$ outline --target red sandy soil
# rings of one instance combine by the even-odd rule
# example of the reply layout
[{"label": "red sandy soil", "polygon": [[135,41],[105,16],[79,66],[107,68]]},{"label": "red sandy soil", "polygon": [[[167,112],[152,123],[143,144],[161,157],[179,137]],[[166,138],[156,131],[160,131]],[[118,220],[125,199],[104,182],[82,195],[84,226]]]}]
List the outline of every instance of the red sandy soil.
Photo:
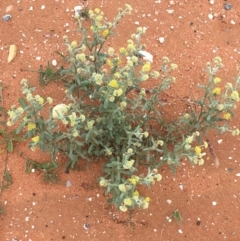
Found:
[{"label": "red sandy soil", "polygon": [[[136,241],[180,241],[184,240],[193,241],[240,240],[240,196],[239,177],[235,175],[240,172],[238,151],[239,145],[239,138],[226,134],[218,136],[213,132],[209,138],[221,163],[218,169],[213,164],[212,157],[208,152],[203,166],[192,167],[185,161],[173,176],[167,166],[159,170],[164,179],[150,189],[142,188],[142,192],[151,197],[150,207],[146,210],[136,210],[130,218],[128,214],[120,213],[115,207],[106,205],[106,199],[95,181],[101,174],[101,163],[93,163],[88,170],[76,171],[66,174],[63,170],[59,170],[60,184],[44,184],[38,172],[25,174],[25,160],[19,156],[19,151],[24,151],[31,158],[48,162],[49,157],[39,152],[30,152],[24,143],[16,145],[14,153],[9,155],[8,168],[12,175],[13,183],[8,189],[3,191],[0,197],[0,202],[6,214],[0,216],[0,240],[5,241],[19,240],[36,241],[40,240],[117,241],[127,240]],[[225,66],[219,73],[223,86],[238,74],[240,47],[239,43],[240,15],[240,4],[238,0],[231,0],[232,10],[225,10],[224,5],[227,1],[215,0],[213,4],[206,0],[174,0],[172,6],[168,0],[130,0],[126,1],[112,0],[88,0],[83,2],[70,0],[0,0],[0,15],[5,15],[7,6],[13,6],[9,13],[13,18],[6,22],[0,20],[0,78],[6,87],[3,92],[4,96],[4,105],[7,109],[13,104],[17,105],[20,95],[20,82],[22,78],[28,78],[32,84],[38,87],[38,92],[53,98],[56,105],[64,96],[63,88],[59,84],[51,83],[44,90],[39,85],[36,72],[21,72],[20,68],[37,70],[42,65],[46,66],[47,62],[55,59],[60,63],[60,57],[54,51],[66,51],[61,37],[66,34],[73,40],[80,37],[75,30],[75,22],[72,17],[74,6],[88,4],[90,8],[100,7],[110,21],[116,15],[117,9],[127,3],[133,6],[132,15],[126,16],[118,25],[116,38],[109,43],[114,47],[121,47],[139,25],[148,28],[143,41],[146,45],[146,50],[154,55],[154,67],[158,70],[163,56],[168,56],[173,62],[178,64],[179,69],[176,73],[177,80],[169,93],[176,101],[165,115],[173,116],[184,110],[185,106],[181,104],[179,97],[186,98],[199,95],[199,90],[195,88],[198,83],[206,83],[207,79],[204,72],[205,64],[216,56],[220,56]],[[17,56],[10,64],[6,63],[10,44],[15,44],[18,48]],[[174,220],[168,222],[166,218],[178,209],[183,217],[183,222],[179,223]],[[231,124],[239,128],[239,108]],[[67,179],[72,183],[72,187],[66,187]],[[164,37],[163,44],[158,41],[158,37]],[[175,10],[172,14],[168,13],[169,9]],[[148,82],[147,86],[151,87],[154,83]],[[3,170],[2,154],[0,164]],[[213,19],[209,19],[209,14],[213,14]],[[222,139],[221,145],[217,142]],[[41,9],[42,4],[45,8]]]}]

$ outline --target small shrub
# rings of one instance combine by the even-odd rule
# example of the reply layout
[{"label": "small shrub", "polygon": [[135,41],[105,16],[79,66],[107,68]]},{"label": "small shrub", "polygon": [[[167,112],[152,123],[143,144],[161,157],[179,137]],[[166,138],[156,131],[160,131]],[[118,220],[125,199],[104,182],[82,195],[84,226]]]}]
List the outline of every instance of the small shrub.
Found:
[{"label": "small shrub", "polygon": [[[170,123],[161,111],[165,104],[160,97],[176,80],[172,72],[179,67],[164,56],[160,72],[152,70],[151,62],[144,60],[139,52],[144,49],[140,42],[141,37],[147,29],[139,27],[124,46],[115,49],[106,45],[107,41],[114,33],[114,29],[121,18],[131,12],[131,7],[127,4],[124,9],[120,9],[115,19],[111,23],[106,21],[103,12],[99,9],[89,10],[82,18],[79,14],[75,16],[80,34],[80,40],[70,41],[67,36],[63,36],[68,52],[66,59],[69,65],[60,72],[65,84],[67,101],[52,107],[52,97],[44,98],[34,93],[36,87],[31,87],[29,82],[25,79],[21,80],[22,92],[25,97],[19,100],[21,107],[12,107],[8,112],[8,125],[18,124],[17,133],[25,132],[25,138],[30,140],[29,146],[32,151],[39,147],[43,152],[49,151],[53,165],[58,166],[56,155],[60,152],[67,156],[66,170],[75,167],[77,162],[85,160],[89,163],[93,160],[104,159],[103,175],[99,179],[100,186],[105,188],[105,194],[109,196],[108,203],[114,203],[123,212],[139,207],[145,209],[149,207],[150,198],[142,196],[138,190],[138,185],[145,185],[149,187],[156,181],[160,181],[162,177],[157,168],[165,164],[169,165],[173,171],[179,164],[181,159],[187,159],[194,165],[204,165],[203,149],[208,147],[207,136],[208,130],[214,129],[221,133],[230,132],[234,135],[238,135],[240,130],[229,127],[229,121],[234,115],[233,110],[239,99],[239,85],[240,77],[237,77],[234,84],[228,83],[222,90],[219,86],[221,80],[217,73],[223,65],[220,57],[213,58],[213,63],[207,63],[206,70],[209,75],[207,85],[198,85],[203,91],[203,96],[198,100],[192,100],[186,113]],[[148,92],[143,88],[140,84],[151,79],[155,79],[157,85]],[[42,109],[50,108],[48,118],[42,116]],[[138,172],[140,166],[147,169],[143,175]]]}]

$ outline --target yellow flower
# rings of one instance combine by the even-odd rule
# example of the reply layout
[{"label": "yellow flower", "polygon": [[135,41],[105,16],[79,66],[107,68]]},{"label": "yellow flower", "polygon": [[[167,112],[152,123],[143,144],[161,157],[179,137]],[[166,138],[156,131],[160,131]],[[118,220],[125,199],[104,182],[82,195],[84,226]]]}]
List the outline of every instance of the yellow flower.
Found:
[{"label": "yellow flower", "polygon": [[41,105],[44,103],[44,99],[41,97],[36,101]]},{"label": "yellow flower", "polygon": [[119,51],[122,55],[126,55],[127,54],[127,50],[123,47],[122,46],[119,50]]},{"label": "yellow flower", "polygon": [[232,135],[235,136],[240,134],[240,133],[239,129],[236,129],[232,131]]},{"label": "yellow flower", "polygon": [[114,90],[113,95],[116,96],[121,96],[123,94],[123,90],[121,88],[117,90]]},{"label": "yellow flower", "polygon": [[47,97],[47,101],[50,105],[51,104],[53,103],[53,99],[51,97]]},{"label": "yellow flower", "polygon": [[112,61],[109,59],[108,58],[106,62],[108,66],[112,67],[113,65]]},{"label": "yellow flower", "polygon": [[174,63],[171,64],[171,69],[174,70],[178,68],[178,65]]},{"label": "yellow flower", "polygon": [[230,96],[231,99],[238,102],[240,100],[238,91],[233,91]]},{"label": "yellow flower", "polygon": [[217,84],[221,82],[221,78],[217,77],[216,76],[213,80],[214,84]]},{"label": "yellow flower", "polygon": [[196,145],[195,150],[196,153],[199,157],[201,154],[201,147],[197,146]]},{"label": "yellow flower", "polygon": [[99,8],[95,8],[94,11],[97,15],[98,14],[100,13],[100,9]]},{"label": "yellow flower", "polygon": [[144,200],[149,203],[150,202],[150,198],[148,197],[147,196]]},{"label": "yellow flower", "polygon": [[90,30],[93,31],[94,30],[94,26],[90,26]]},{"label": "yellow flower", "polygon": [[191,144],[193,141],[193,136],[188,136],[186,139],[186,143],[187,143]]},{"label": "yellow flower", "polygon": [[86,57],[84,53],[81,53],[76,55],[76,59],[81,60],[79,61],[85,62],[86,61]]},{"label": "yellow flower", "polygon": [[105,39],[109,34],[109,30],[107,29],[105,29],[102,34],[102,35]]},{"label": "yellow flower", "polygon": [[156,177],[157,181],[161,181],[162,179],[162,175],[161,174],[157,174],[155,177]]},{"label": "yellow flower", "polygon": [[231,118],[231,114],[229,113],[225,113],[223,116],[223,117],[225,120],[229,120]]},{"label": "yellow flower", "polygon": [[131,206],[132,204],[132,200],[129,198],[125,198],[124,200],[124,204],[128,206]]},{"label": "yellow flower", "polygon": [[113,88],[117,88],[118,87],[118,83],[117,80],[114,79],[112,80],[108,83],[108,87],[109,86]]},{"label": "yellow flower", "polygon": [[131,52],[135,51],[136,49],[135,45],[133,43],[129,43],[127,46],[127,50]]},{"label": "yellow flower", "polygon": [[76,48],[77,46],[77,41],[73,41],[72,40],[71,45],[72,48]]},{"label": "yellow flower", "polygon": [[136,189],[133,193],[133,198],[134,196],[137,197],[139,196],[139,193]]},{"label": "yellow flower", "polygon": [[39,141],[39,136],[36,136],[31,139],[34,143],[38,143]]},{"label": "yellow flower", "polygon": [[99,186],[106,187],[107,185],[107,181],[105,179],[101,179],[99,184],[101,185]]},{"label": "yellow flower", "polygon": [[118,187],[120,191],[125,192],[126,191],[126,187],[125,184],[119,184]]},{"label": "yellow flower", "polygon": [[29,131],[36,129],[36,125],[33,123],[28,123],[27,128],[28,132]]},{"label": "yellow flower", "polygon": [[150,62],[145,62],[147,63],[142,66],[142,71],[145,72],[149,72],[151,70],[151,66]]},{"label": "yellow flower", "polygon": [[217,87],[213,89],[212,92],[215,96],[220,94],[221,90],[219,87]]}]

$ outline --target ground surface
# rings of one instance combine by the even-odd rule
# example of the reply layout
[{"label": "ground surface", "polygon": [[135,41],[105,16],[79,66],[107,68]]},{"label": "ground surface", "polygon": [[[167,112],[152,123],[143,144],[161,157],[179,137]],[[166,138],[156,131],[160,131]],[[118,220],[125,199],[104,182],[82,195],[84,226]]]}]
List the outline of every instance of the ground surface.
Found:
[{"label": "ground surface", "polygon": [[[31,158],[47,161],[48,157],[36,152],[31,154],[23,144],[16,145],[14,154],[9,156],[8,168],[13,178],[13,184],[1,194],[0,201],[6,214],[0,216],[0,240],[49,240],[109,241],[134,240],[172,241],[191,240],[240,240],[240,178],[235,174],[240,173],[239,138],[226,134],[220,137],[213,133],[209,137],[220,162],[219,168],[215,168],[211,157],[208,153],[203,167],[192,167],[184,162],[173,177],[167,167],[160,170],[163,180],[151,189],[142,189],[152,200],[149,210],[136,210],[131,219],[114,208],[106,205],[102,190],[93,182],[101,173],[101,164],[92,164],[89,170],[66,174],[60,170],[60,183],[56,185],[42,183],[41,176],[36,172],[29,175],[25,173],[25,163],[23,158],[19,157],[19,151],[25,151]],[[72,17],[74,5],[89,4],[90,8],[101,7],[105,12],[109,20],[113,18],[118,8],[129,2],[133,8],[133,13],[119,23],[116,40],[112,45],[117,47],[126,41],[137,26],[144,26],[148,28],[144,41],[147,50],[154,55],[154,65],[157,69],[160,64],[162,56],[166,55],[179,66],[176,83],[170,93],[176,98],[176,91],[180,97],[185,98],[199,94],[194,85],[207,81],[203,72],[206,62],[217,56],[221,56],[225,66],[219,74],[224,84],[232,81],[237,74],[236,67],[240,65],[239,59],[240,49],[239,45],[240,11],[240,4],[238,0],[231,0],[232,10],[224,10],[225,1],[219,1],[193,0],[175,0],[173,5],[164,0],[130,0],[126,1],[110,0],[88,0],[84,2],[69,0],[18,0],[1,0],[0,5],[1,16],[5,15],[7,6],[14,6],[10,12],[12,19],[6,22],[0,21],[0,78],[7,87],[4,91],[4,104],[7,109],[13,104],[17,104],[17,100],[20,95],[20,79],[29,78],[32,84],[38,85],[37,74],[29,72],[20,72],[20,68],[37,70],[49,60],[61,60],[54,52],[58,50],[64,51],[62,36],[67,33],[70,38],[77,39]],[[38,92],[53,96],[55,104],[59,102],[63,93],[62,88],[54,83],[44,90],[39,87]],[[7,64],[8,49],[10,44],[18,45],[18,53],[13,62]],[[166,217],[171,215],[178,208],[184,219],[182,223],[167,222]],[[239,128],[239,108],[232,123]],[[66,181],[70,181],[73,186],[66,188]],[[164,42],[159,44],[158,37],[164,37]],[[168,13],[169,9],[175,10],[172,14]],[[180,103],[177,111],[182,111]],[[222,138],[222,144],[217,142]],[[148,83],[149,87],[155,83]],[[0,167],[3,168],[3,160]]]}]

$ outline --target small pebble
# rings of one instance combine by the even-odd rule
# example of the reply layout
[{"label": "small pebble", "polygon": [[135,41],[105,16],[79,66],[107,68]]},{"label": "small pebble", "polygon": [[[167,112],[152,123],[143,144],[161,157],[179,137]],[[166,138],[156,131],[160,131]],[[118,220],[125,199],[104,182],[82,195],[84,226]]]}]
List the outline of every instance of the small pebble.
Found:
[{"label": "small pebble", "polygon": [[169,14],[173,14],[174,10],[173,9],[170,9],[166,10]]},{"label": "small pebble", "polygon": [[215,206],[217,205],[217,202],[213,201],[212,200],[212,205]]},{"label": "small pebble", "polygon": [[41,7],[41,10],[44,10],[45,8],[45,6],[43,4]]},{"label": "small pebble", "polygon": [[175,1],[172,0],[168,3],[171,5],[175,5]]},{"label": "small pebble", "polygon": [[66,183],[66,187],[71,187],[72,185],[70,181],[67,181]]},{"label": "small pebble", "polygon": [[5,20],[5,22],[11,19],[13,17],[9,14],[4,15],[2,18],[4,22]]},{"label": "small pebble", "polygon": [[208,14],[208,18],[212,20],[214,18],[213,14]]},{"label": "small pebble", "polygon": [[236,176],[240,177],[240,173],[237,173]]},{"label": "small pebble", "polygon": [[184,232],[180,229],[177,231],[182,234]]},{"label": "small pebble", "polygon": [[37,56],[39,57],[36,57],[36,60],[41,60],[41,57]]},{"label": "small pebble", "polygon": [[214,5],[212,4],[214,4],[214,0],[210,0],[210,4]]},{"label": "small pebble", "polygon": [[52,64],[53,66],[57,66],[57,62],[54,58],[54,60],[52,60]]},{"label": "small pebble", "polygon": [[13,8],[13,5],[11,5],[6,8],[6,12],[10,12]]},{"label": "small pebble", "polygon": [[217,144],[221,144],[223,140],[221,139],[220,138],[217,142],[219,143]]},{"label": "small pebble", "polygon": [[29,9],[29,11],[32,11],[33,10],[33,6],[30,6]]},{"label": "small pebble", "polygon": [[158,39],[160,43],[163,43],[165,39],[163,38],[165,37],[159,37],[159,39]]},{"label": "small pebble", "polygon": [[172,203],[172,200],[168,199],[167,202],[169,205]]},{"label": "small pebble", "polygon": [[236,23],[234,22],[236,21],[232,20],[229,22],[233,25]]},{"label": "small pebble", "polygon": [[82,8],[81,6],[75,6],[74,8],[75,14],[76,14],[80,15]]},{"label": "small pebble", "polygon": [[229,4],[225,4],[224,7],[225,10],[230,10],[232,7],[232,5],[228,3]]}]

